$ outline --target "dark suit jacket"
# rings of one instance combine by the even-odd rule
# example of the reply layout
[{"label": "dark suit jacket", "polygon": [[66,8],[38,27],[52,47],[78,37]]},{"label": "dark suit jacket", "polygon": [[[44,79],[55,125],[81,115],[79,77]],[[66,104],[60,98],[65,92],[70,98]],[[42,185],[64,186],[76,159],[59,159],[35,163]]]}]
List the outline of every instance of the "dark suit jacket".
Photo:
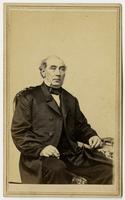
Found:
[{"label": "dark suit jacket", "polygon": [[80,110],[78,102],[76,98],[66,91],[67,90],[62,89],[62,106],[63,118],[58,107],[55,101],[48,91],[47,86],[43,83],[42,85],[31,88],[16,95],[16,101],[17,103],[15,111],[12,122],[12,137],[15,144],[18,149],[21,153],[20,162],[20,172],[23,183],[42,183],[42,175],[41,171],[42,163],[40,153],[43,148],[48,145],[53,145],[57,147],[62,132],[63,120],[66,133],[67,139],[69,141],[72,151],[75,152],[78,146],[76,141],[88,142],[89,138],[97,134],[91,127],[87,122],[85,117]]}]

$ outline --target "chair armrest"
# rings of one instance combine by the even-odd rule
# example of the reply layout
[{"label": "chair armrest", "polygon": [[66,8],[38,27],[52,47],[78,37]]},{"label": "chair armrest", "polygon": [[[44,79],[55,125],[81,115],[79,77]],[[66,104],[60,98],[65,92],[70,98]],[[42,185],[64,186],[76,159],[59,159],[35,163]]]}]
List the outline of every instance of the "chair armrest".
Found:
[{"label": "chair armrest", "polygon": [[[102,152],[107,158],[112,159],[113,159],[114,150],[113,146],[114,148],[114,139],[111,137],[104,137],[106,138],[102,138],[102,146],[101,147],[96,149],[98,152]],[[78,142],[78,146],[82,148],[82,147],[88,149],[90,149],[90,146],[87,144],[81,143],[83,142]]]},{"label": "chair armrest", "polygon": [[102,147],[96,150],[103,153],[107,158],[112,159],[113,159],[114,149],[114,139],[110,137],[106,137],[108,138],[102,138]]}]

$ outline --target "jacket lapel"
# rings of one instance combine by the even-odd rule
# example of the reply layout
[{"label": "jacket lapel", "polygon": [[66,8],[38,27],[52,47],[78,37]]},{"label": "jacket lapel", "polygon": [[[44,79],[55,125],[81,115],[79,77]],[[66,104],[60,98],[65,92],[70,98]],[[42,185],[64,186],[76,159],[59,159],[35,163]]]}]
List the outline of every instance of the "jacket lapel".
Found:
[{"label": "jacket lapel", "polygon": [[62,108],[62,112],[64,119],[64,125],[65,125],[68,112],[69,112],[69,108],[67,94],[66,96],[65,90],[62,90],[61,99]]},{"label": "jacket lapel", "polygon": [[45,98],[46,102],[50,108],[54,110],[54,111],[60,115],[61,115],[59,108],[57,104],[53,98],[51,94],[50,96],[50,94],[44,82],[43,82],[41,86],[42,91]]}]

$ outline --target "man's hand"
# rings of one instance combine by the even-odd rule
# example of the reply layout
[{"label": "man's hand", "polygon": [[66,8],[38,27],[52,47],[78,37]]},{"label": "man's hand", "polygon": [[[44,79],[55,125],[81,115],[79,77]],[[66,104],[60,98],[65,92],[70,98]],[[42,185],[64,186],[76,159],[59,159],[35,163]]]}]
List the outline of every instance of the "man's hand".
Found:
[{"label": "man's hand", "polygon": [[52,146],[53,145],[49,145],[47,146],[40,152],[40,156],[51,157],[49,156],[54,156],[58,158],[59,158],[60,155],[59,152],[56,147]]},{"label": "man's hand", "polygon": [[89,144],[91,148],[96,148],[102,145],[102,143],[101,139],[97,136],[92,136],[89,140]]}]

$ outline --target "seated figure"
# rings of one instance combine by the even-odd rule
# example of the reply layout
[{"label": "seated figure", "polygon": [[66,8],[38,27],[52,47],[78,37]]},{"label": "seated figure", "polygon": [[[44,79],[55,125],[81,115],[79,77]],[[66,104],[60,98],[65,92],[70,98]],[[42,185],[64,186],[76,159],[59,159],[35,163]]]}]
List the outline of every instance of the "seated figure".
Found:
[{"label": "seated figure", "polygon": [[[43,60],[39,68],[43,81],[41,85],[29,88],[18,93],[15,98],[16,105],[11,128],[13,140],[18,150],[21,152],[20,157],[19,166],[22,183],[35,184],[64,184],[79,183],[78,180],[81,180],[80,184],[84,183],[91,184],[112,184],[112,173],[113,169],[112,160],[106,157],[101,151],[96,150],[102,146],[102,140],[98,135],[95,130],[91,127],[83,113],[81,112],[77,98],[71,94],[62,87],[66,71],[66,65],[58,56],[50,56]],[[86,145],[80,145],[79,141]]]}]

